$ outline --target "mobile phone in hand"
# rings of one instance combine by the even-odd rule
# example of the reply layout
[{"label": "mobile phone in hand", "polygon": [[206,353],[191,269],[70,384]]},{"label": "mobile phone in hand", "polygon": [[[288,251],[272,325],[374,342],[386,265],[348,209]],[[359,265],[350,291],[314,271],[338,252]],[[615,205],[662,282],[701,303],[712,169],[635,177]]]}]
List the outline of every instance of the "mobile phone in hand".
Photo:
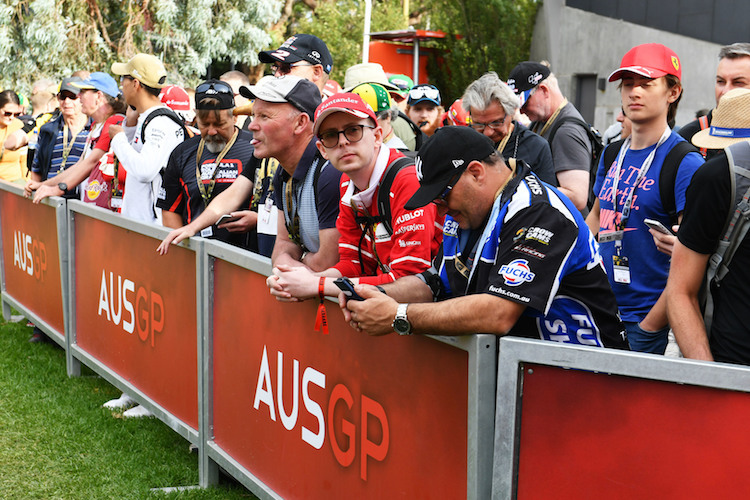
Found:
[{"label": "mobile phone in hand", "polygon": [[224,216],[223,214],[215,224],[217,226],[218,226],[224,223],[227,223],[236,221],[240,219],[240,217],[236,216],[232,216],[229,214],[225,214]]},{"label": "mobile phone in hand", "polygon": [[343,291],[348,300],[354,300],[361,301],[366,300],[356,293],[354,289],[354,285],[350,279],[343,277],[345,278],[338,278],[334,280],[334,284],[341,290]]},{"label": "mobile phone in hand", "polygon": [[660,221],[652,219],[644,219],[644,223],[650,228],[667,235],[673,235],[674,233],[660,222]]}]

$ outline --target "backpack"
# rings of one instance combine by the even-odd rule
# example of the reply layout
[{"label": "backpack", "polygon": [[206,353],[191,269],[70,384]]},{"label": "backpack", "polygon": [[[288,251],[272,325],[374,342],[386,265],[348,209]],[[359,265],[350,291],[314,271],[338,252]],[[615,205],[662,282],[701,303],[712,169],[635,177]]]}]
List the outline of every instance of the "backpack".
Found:
[{"label": "backpack", "polygon": [[364,215],[355,217],[355,221],[359,224],[369,224],[374,225],[380,222],[387,231],[389,235],[393,235],[392,214],[390,200],[390,190],[394,180],[399,171],[408,166],[414,165],[414,159],[409,157],[405,156],[393,160],[387,167],[378,188],[377,205],[379,215],[375,216]]},{"label": "backpack", "polygon": [[[750,229],[750,142],[740,142],[727,147],[725,150],[729,167],[730,185],[730,193],[732,193],[734,210],[729,212],[723,227],[723,235],[714,254],[710,257],[707,269],[707,279],[711,289],[719,288],[728,271],[734,255]],[[706,305],[704,313],[704,320],[706,327],[706,331],[710,336],[710,330],[713,317],[713,302],[711,293],[706,293]]]},{"label": "backpack", "polygon": [[155,118],[162,116],[168,117],[182,128],[184,135],[186,139],[191,137],[195,134],[191,134],[185,125],[183,120],[172,110],[166,107],[160,107],[153,111],[145,119],[141,131],[141,142],[145,144],[145,134],[148,124]]},{"label": "backpack", "polygon": [[399,110],[398,112],[398,116],[406,121],[412,131],[415,135],[415,151],[419,151],[419,150],[428,137],[406,114]]},{"label": "backpack", "polygon": [[[671,225],[678,224],[678,219],[674,194],[674,188],[678,172],[679,166],[686,155],[691,152],[699,152],[693,145],[686,141],[680,141],[673,146],[666,156],[661,169],[659,180],[659,189],[663,208],[667,213],[669,217]],[[603,161],[606,169],[618,158],[621,147],[625,140],[623,139],[609,145],[603,153]]]},{"label": "backpack", "polygon": [[596,199],[593,189],[598,169],[599,160],[604,147],[601,135],[599,131],[591,125],[579,118],[574,116],[567,116],[555,120],[552,125],[548,139],[548,141],[551,145],[555,135],[560,126],[568,122],[575,123],[584,129],[592,146],[592,150],[589,168],[589,189],[587,203],[587,209],[591,209]]}]

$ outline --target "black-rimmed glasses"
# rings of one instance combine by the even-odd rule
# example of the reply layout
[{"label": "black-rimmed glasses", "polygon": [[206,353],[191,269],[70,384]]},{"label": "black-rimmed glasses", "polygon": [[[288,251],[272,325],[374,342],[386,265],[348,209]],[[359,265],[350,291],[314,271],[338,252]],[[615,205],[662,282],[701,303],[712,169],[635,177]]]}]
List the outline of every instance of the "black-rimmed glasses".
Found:
[{"label": "black-rimmed glasses", "polygon": [[486,127],[489,127],[494,130],[498,130],[502,127],[506,120],[508,115],[506,114],[502,119],[493,121],[488,123],[476,122],[472,120],[470,126],[475,130],[479,132],[483,132]]},{"label": "black-rimmed glasses", "polygon": [[376,128],[370,125],[361,124],[357,125],[352,125],[347,127],[343,130],[327,130],[320,132],[318,136],[325,148],[332,148],[337,146],[339,142],[339,137],[342,133],[348,141],[352,143],[360,141],[363,136],[363,132],[364,128]]}]

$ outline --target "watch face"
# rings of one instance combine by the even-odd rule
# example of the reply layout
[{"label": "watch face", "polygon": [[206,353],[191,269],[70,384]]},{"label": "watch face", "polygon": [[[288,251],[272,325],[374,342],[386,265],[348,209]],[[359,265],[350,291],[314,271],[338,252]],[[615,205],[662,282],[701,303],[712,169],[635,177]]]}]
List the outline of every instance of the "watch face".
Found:
[{"label": "watch face", "polygon": [[411,326],[407,319],[400,318],[396,318],[393,323],[393,327],[396,332],[400,334],[409,334]]}]

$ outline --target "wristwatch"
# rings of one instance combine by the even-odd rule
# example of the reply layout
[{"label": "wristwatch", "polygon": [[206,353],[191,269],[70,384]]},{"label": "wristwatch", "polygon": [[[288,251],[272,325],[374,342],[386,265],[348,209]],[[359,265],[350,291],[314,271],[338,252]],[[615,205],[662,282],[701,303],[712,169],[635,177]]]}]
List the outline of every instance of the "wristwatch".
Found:
[{"label": "wristwatch", "polygon": [[406,304],[399,304],[397,310],[395,318],[392,324],[394,331],[400,335],[412,335],[411,325],[407,318],[407,308],[409,304],[405,303]]},{"label": "wristwatch", "polygon": [[67,192],[68,188],[67,184],[63,182],[59,183],[58,182],[58,187],[61,191],[66,192]]}]

